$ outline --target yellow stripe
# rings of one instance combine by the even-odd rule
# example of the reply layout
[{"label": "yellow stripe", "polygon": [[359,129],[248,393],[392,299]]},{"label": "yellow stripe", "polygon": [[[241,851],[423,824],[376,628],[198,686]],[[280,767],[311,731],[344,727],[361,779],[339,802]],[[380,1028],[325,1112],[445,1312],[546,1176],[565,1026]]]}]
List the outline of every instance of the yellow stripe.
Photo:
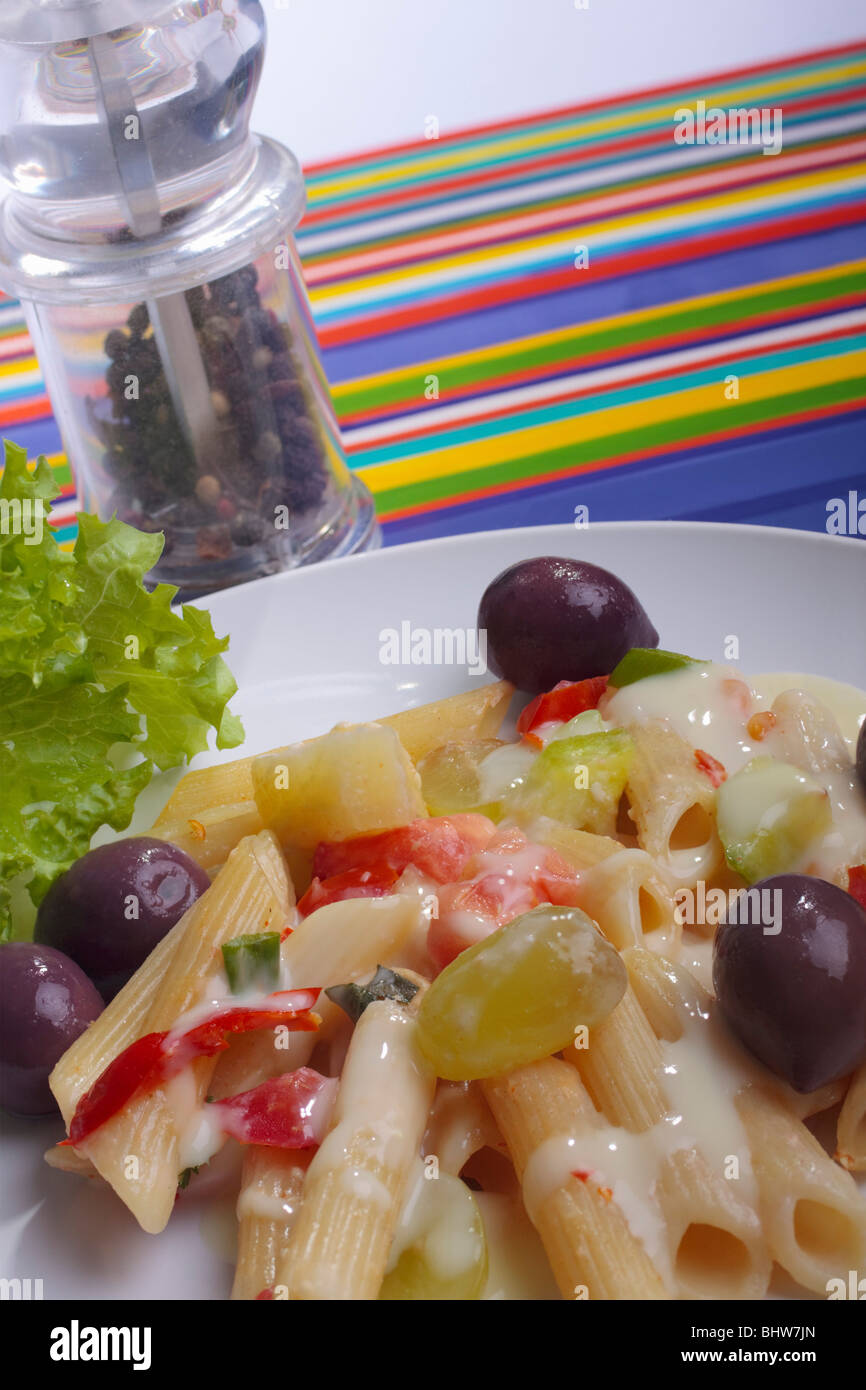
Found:
[{"label": "yellow stripe", "polygon": [[[437,370],[441,373],[468,364],[486,362],[493,364],[514,354],[531,351],[538,347],[571,341],[577,343],[596,334],[600,328],[609,329],[631,326],[640,328],[647,324],[662,325],[665,318],[684,312],[696,312],[705,307],[738,301],[746,305],[749,300],[797,285],[816,285],[841,275],[862,272],[866,277],[866,260],[840,264],[814,271],[763,282],[746,287],[722,291],[591,321],[586,323],[527,336],[489,347],[476,349],[436,359]],[[355,378],[332,385],[331,390],[335,402],[376,385],[397,384],[407,381],[417,381],[420,363],[403,368]]]},{"label": "yellow stripe", "polygon": [[0,376],[16,376],[24,372],[38,369],[38,363],[34,354],[26,357],[14,359],[8,362],[0,363]]},{"label": "yellow stripe", "polygon": [[[572,246],[575,235],[585,230],[579,226],[579,219],[572,228],[516,241],[496,248],[485,247],[457,253],[415,265],[389,269],[386,274],[380,272],[314,288],[310,291],[313,305],[324,304],[358,291],[413,281],[422,277],[482,263],[494,265],[497,260],[539,249]],[[753,186],[690,200],[674,207],[664,207],[642,211],[639,221],[642,226],[650,226],[691,214],[724,209],[746,202],[755,202],[758,197],[768,198],[840,182],[853,183],[866,177],[866,161],[860,161],[842,171],[836,168],[817,170],[774,181],[757,189]],[[635,225],[636,221],[633,211],[599,222],[591,221],[588,240]]]},{"label": "yellow stripe", "polygon": [[[673,121],[674,110],[678,109],[673,93],[665,102],[645,110],[576,121],[556,132],[533,132],[520,137],[508,136],[491,137],[489,141],[434,156],[428,155],[408,159],[402,163],[355,174],[342,175],[328,183],[319,183],[312,177],[311,205],[343,193],[383,186],[417,176],[458,169],[505,156],[530,152],[541,147],[554,148],[596,135],[616,132],[665,120]],[[757,91],[762,100],[775,99],[778,94],[799,92],[815,86],[825,86],[858,78],[866,74],[866,61],[845,63],[819,73],[810,72],[756,87],[756,78],[751,78],[749,85],[714,90],[706,96],[707,107],[721,105],[724,100],[728,109],[741,103],[752,106]]]},{"label": "yellow stripe", "polygon": [[[460,444],[414,457],[360,467],[365,482],[377,493],[411,483],[456,475],[469,469],[490,468],[506,459],[524,458],[562,447],[716,410],[725,403],[724,384],[721,378],[718,384],[699,386],[670,395],[627,403],[536,426],[521,431]],[[758,374],[740,376],[741,401],[764,400],[866,374],[866,349],[842,357],[809,362]],[[733,407],[732,424],[737,414]]]}]

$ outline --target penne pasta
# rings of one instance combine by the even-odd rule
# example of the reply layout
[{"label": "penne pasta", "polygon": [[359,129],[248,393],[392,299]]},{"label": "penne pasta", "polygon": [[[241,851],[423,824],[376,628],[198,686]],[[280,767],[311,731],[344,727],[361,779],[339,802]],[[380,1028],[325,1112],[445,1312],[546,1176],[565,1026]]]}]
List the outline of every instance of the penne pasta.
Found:
[{"label": "penne pasta", "polygon": [[[393,728],[412,761],[417,763],[434,748],[448,742],[494,738],[499,731],[515,688],[507,681],[497,681],[459,694],[380,718],[374,722]],[[281,750],[276,748],[266,752],[187,772],[178,783],[155,823],[154,829],[173,823],[184,823],[190,818],[202,820],[202,815],[221,807],[247,802],[254,799],[252,768],[255,757],[275,757]]]},{"label": "penne pasta", "polygon": [[843,1101],[837,1124],[837,1159],[847,1170],[859,1172],[866,1171],[866,1063],[864,1063],[852,1077]]},{"label": "penne pasta", "polygon": [[436,1080],[416,1048],[414,1012],[389,1000],[370,1004],[356,1024],[344,1067],[330,1131],[311,1162],[305,1182],[301,1209],[285,1258],[278,1267],[277,1282],[286,1286],[290,1300],[372,1300],[377,1297],[386,1269],[391,1242],[423,1136]]},{"label": "penne pasta", "polygon": [[592,1144],[598,1129],[596,1113],[575,1069],[559,1059],[551,1058],[523,1067],[508,1076],[483,1081],[483,1091],[508,1146],[522,1185],[525,1209],[539,1233],[563,1298],[664,1300],[667,1296],[663,1281],[640,1240],[633,1235],[624,1216],[607,1191],[571,1170],[579,1168],[581,1144]]},{"label": "penne pasta", "polygon": [[836,720],[828,709],[818,700],[803,691],[790,690],[782,692],[773,702],[771,711],[775,717],[774,744],[786,761],[806,772],[817,774],[830,769],[836,770],[852,768],[852,760]]},{"label": "penne pasta", "polygon": [[[241,935],[261,932],[283,921],[289,909],[291,887],[276,842],[267,831],[246,839],[233,851],[211,888],[192,906],[173,930],[178,939],[170,953],[171,969],[164,970],[155,985],[146,1011],[142,1009],[136,1035],[172,1028],[180,1016],[199,1001],[222,942]],[[171,1082],[143,1096],[135,1098],[78,1148],[118,1193],[145,1231],[162,1231],[171,1213],[181,1167],[178,1131],[184,1117],[175,1113],[170,1097]],[[86,1076],[77,1070],[70,1085],[68,1067],[52,1073],[52,1087],[68,1127],[78,1097],[94,1082],[102,1069],[101,1065]],[[192,1111],[203,1101],[215,1063],[213,1058],[199,1058],[178,1081],[184,1082],[184,1102]]]},{"label": "penne pasta", "polygon": [[285,1151],[273,1148],[251,1145],[245,1151],[237,1208],[238,1224],[238,1256],[231,1296],[232,1300],[256,1300],[264,1290],[272,1290],[274,1298],[286,1297],[283,1289],[274,1287],[277,1282],[277,1267],[284,1254],[300,1208],[305,1177],[312,1155],[311,1151]]},{"label": "penne pasta", "polygon": [[771,1251],[777,1262],[805,1288],[826,1295],[830,1279],[847,1279],[848,1271],[866,1268],[866,1201],[849,1173],[832,1160],[809,1130],[766,1088],[754,1086],[745,1088],[737,1098],[738,1109],[747,1132],[759,1192],[760,1212]]},{"label": "penne pasta", "polygon": [[694,749],[671,729],[657,723],[627,727],[635,745],[634,755],[626,786],[626,794],[641,848],[646,850],[678,887],[693,885],[700,879],[707,880],[721,864],[723,855],[715,824],[715,790],[707,776],[697,768]]},{"label": "penne pasta", "polygon": [[250,799],[238,803],[222,805],[199,812],[196,816],[185,819],[161,819],[150,833],[153,837],[175,844],[203,868],[212,874],[219,868],[242,838],[259,833],[263,828],[262,819],[254,800]]},{"label": "penne pasta", "polygon": [[[564,1058],[576,1065],[593,1100],[608,1122],[635,1134],[649,1134],[643,1164],[645,1186],[634,1192],[635,1176],[628,1174],[630,1196],[643,1211],[643,1228],[651,1230],[655,1206],[663,1217],[667,1247],[666,1265],[679,1296],[690,1298],[761,1298],[766,1291],[772,1266],[755,1210],[737,1196],[735,1185],[710,1166],[688,1137],[690,1117],[687,1109],[677,1122],[684,1132],[682,1146],[666,1152],[675,1113],[665,1092],[663,1050],[630,988],[613,1012],[592,1030],[587,1048],[569,1047]],[[658,1135],[662,1142],[660,1161],[654,1164],[653,1142]]]},{"label": "penne pasta", "polygon": [[580,884],[581,906],[598,924],[602,931],[619,950],[642,943],[646,934],[653,933],[660,949],[676,954],[682,935],[682,928],[676,911],[672,893],[658,872],[655,863],[644,850],[621,848],[617,853],[607,856],[582,874]]}]

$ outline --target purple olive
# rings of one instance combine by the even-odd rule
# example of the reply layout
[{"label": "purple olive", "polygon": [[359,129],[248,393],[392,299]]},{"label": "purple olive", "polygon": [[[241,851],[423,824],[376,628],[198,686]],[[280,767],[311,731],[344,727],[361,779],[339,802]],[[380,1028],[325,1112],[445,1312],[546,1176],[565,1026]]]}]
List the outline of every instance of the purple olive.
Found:
[{"label": "purple olive", "polygon": [[103,1009],[103,1002],[90,980],[74,962],[53,947],[21,942],[0,944],[0,1104],[17,1115],[45,1115],[56,1111],[56,1104],[49,1089],[48,1078],[59,1058]]},{"label": "purple olive", "polygon": [[797,874],[784,874],[762,880],[750,889],[751,899],[739,894],[736,908],[718,928],[714,944],[713,982],[719,1006],[733,1032],[768,1068],[804,1093],[847,1075],[866,1059],[866,912],[854,898],[839,887],[818,878]]},{"label": "purple olive", "polygon": [[575,681],[609,673],[631,647],[656,647],[660,638],[634,593],[616,575],[587,562],[548,556],[521,561],[499,574],[484,591],[478,613],[478,628],[486,631],[488,662],[494,672],[530,694],[548,690],[561,680]]},{"label": "purple olive", "polygon": [[34,935],[36,940],[65,952],[85,971],[107,1001],[113,998],[169,930],[210,885],[208,875],[190,856],[174,845],[155,838],[142,836],[124,839],[90,850],[53,884],[40,905]]},{"label": "purple olive", "polygon": [[866,718],[861,726],[856,747],[856,768],[862,790],[866,795]]}]

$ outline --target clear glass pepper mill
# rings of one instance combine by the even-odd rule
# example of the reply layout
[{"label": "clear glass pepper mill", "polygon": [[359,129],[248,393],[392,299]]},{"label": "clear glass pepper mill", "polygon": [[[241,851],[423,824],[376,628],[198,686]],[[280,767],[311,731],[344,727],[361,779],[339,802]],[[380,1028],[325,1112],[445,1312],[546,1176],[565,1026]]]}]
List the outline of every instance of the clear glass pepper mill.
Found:
[{"label": "clear glass pepper mill", "polygon": [[22,301],[84,507],[166,535],[165,549],[154,576],[197,595],[280,569],[374,546],[380,542],[371,496],[346,465],[293,239],[304,205],[304,182],[295,157],[279,143],[251,134],[248,123],[264,55],[265,21],[260,0],[4,0],[0,13],[0,174],[9,188],[0,208],[0,287]]}]

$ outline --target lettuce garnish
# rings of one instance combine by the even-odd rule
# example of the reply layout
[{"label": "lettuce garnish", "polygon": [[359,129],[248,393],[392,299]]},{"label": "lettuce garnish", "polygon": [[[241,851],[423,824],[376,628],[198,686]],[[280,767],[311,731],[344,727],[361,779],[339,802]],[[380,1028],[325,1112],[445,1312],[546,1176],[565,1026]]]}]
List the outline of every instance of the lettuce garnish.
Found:
[{"label": "lettuce garnish", "polygon": [[162,534],[145,534],[115,519],[106,522],[81,514],[74,552],[62,551],[48,525],[49,504],[59,490],[44,456],[29,470],[25,451],[7,441],[0,493],[0,940],[12,932],[10,887],[21,874],[36,905],[55,878],[87,850],[94,832],[103,824],[120,831],[129,825],[136,797],[157,770],[173,768],[206,748],[210,727],[215,728],[217,748],[233,748],[243,740],[243,727],[227,706],[238,687],[222,657],[230,639],[215,637],[209,614],[188,604],[172,612],[175,587],[159,583],[150,593],[142,581],[159,558],[164,544]]}]

